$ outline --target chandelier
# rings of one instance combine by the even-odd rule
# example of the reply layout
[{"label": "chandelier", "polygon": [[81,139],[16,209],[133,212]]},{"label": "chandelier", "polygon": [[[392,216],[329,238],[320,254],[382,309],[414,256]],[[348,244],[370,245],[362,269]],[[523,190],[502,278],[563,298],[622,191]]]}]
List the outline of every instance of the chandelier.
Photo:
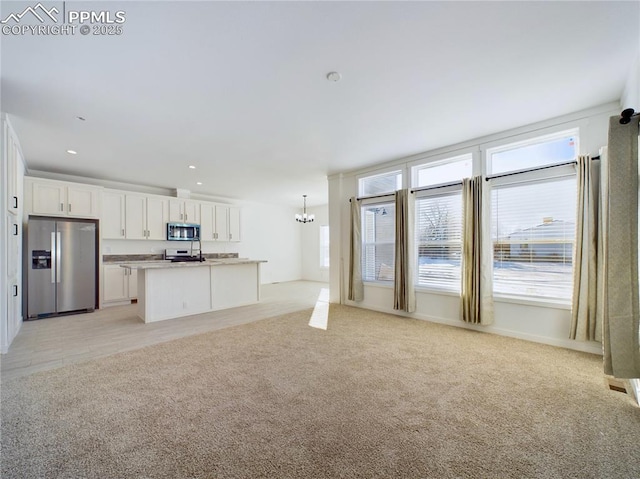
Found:
[{"label": "chandelier", "polygon": [[308,215],[306,211],[306,199],[307,195],[303,195],[303,213],[301,214],[296,214],[295,217],[296,221],[299,222],[304,223],[313,222],[315,218],[315,215],[311,214]]}]

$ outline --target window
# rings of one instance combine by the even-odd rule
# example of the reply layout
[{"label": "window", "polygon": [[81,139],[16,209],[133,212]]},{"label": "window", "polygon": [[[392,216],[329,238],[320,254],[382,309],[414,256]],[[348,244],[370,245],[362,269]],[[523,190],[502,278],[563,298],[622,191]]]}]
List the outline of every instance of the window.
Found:
[{"label": "window", "polygon": [[[575,241],[576,188],[575,168],[571,166],[560,166],[544,170],[523,172],[500,178],[492,179],[491,208],[492,212],[491,226],[494,260],[494,292],[500,294],[555,299],[570,301],[572,293],[572,258]],[[565,162],[575,159],[576,147],[577,137],[557,136],[538,140],[518,148],[506,147],[489,157],[492,167],[498,166],[498,172],[506,168],[519,169],[523,165],[533,168],[539,166]]]},{"label": "window", "polygon": [[369,176],[359,179],[359,196],[370,196],[388,193],[392,193],[402,188],[402,172],[398,170],[377,175]]},{"label": "window", "polygon": [[495,174],[528,169],[573,161],[577,158],[578,144],[577,130],[564,132],[510,145],[494,148],[488,150],[488,166],[487,170],[489,174]]},{"label": "window", "polygon": [[472,154],[464,155],[433,163],[416,166],[412,168],[412,175],[413,179],[412,184],[414,188],[430,186],[449,183],[461,180],[466,177],[470,177],[473,175],[472,164]]},{"label": "window", "polygon": [[320,250],[320,268],[329,268],[330,264],[330,252],[329,243],[330,239],[329,234],[329,225],[321,225],[319,229],[320,236],[319,240]]},{"label": "window", "polygon": [[395,251],[395,202],[382,202],[374,204],[363,205],[361,210],[362,230],[362,273],[364,281],[393,281],[394,277]]},{"label": "window", "polygon": [[433,194],[441,190],[432,190],[432,195],[416,198],[416,238],[418,265],[418,285],[422,286],[442,288],[447,290],[460,291],[462,216],[462,206],[461,187],[452,192]]}]

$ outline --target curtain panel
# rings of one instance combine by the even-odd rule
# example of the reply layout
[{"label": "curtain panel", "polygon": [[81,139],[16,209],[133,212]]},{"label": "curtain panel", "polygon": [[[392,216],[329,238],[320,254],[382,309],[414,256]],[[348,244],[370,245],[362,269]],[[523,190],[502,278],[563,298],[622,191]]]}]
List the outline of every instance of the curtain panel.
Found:
[{"label": "curtain panel", "polygon": [[394,309],[409,312],[415,312],[416,302],[414,284],[414,225],[415,221],[414,212],[414,196],[406,188],[395,192],[395,263],[394,288]]},{"label": "curtain panel", "polygon": [[[590,156],[579,156],[577,163],[577,196],[576,219],[576,234],[573,258],[573,286],[570,339],[582,341],[602,341],[602,299],[604,294],[602,276],[604,263],[602,255],[603,233],[600,205],[600,162],[592,160]],[[601,158],[606,155],[602,153]]]},{"label": "curtain panel", "polygon": [[608,154],[601,168],[606,169],[606,206],[604,223],[606,242],[604,246],[604,266],[603,341],[604,367],[605,373],[620,378],[640,378],[640,317],[638,271],[638,138],[639,129],[637,116],[629,124],[623,125],[619,123],[619,116],[610,117],[608,144]]},{"label": "curtain panel", "polygon": [[362,301],[364,298],[364,287],[362,277],[362,264],[361,215],[361,202],[354,197],[350,198],[350,244],[349,267],[348,290],[348,299],[352,301]]},{"label": "curtain panel", "polygon": [[494,319],[492,273],[492,249],[489,226],[490,206],[484,190],[487,188],[482,177],[478,176],[473,178],[464,178],[462,187],[463,215],[462,237],[463,239],[461,273],[461,319],[468,323],[485,325],[492,324]]}]

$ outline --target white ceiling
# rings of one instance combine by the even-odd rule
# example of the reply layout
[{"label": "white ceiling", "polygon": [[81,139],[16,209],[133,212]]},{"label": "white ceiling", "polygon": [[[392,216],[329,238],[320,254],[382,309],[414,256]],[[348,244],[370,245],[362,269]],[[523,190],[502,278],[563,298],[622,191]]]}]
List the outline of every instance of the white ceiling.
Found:
[{"label": "white ceiling", "polygon": [[[2,109],[11,115],[30,170],[39,170],[167,188],[183,188],[199,194],[300,205],[302,194],[309,194],[309,205],[327,202],[326,176],[395,159],[613,101],[619,100],[639,49],[640,3],[636,2],[68,2],[65,9],[125,11],[126,17],[121,36],[61,36],[3,35],[1,49]],[[1,2],[2,18],[36,3]],[[329,71],[340,71],[343,80],[334,84],[324,78]],[[65,153],[68,148],[79,152],[75,157]]]}]

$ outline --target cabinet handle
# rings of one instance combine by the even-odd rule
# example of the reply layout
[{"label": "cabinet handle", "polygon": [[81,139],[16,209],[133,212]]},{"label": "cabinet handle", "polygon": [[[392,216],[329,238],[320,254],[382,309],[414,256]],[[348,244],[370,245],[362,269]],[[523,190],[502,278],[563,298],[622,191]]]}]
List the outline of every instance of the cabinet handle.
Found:
[{"label": "cabinet handle", "polygon": [[71,210],[71,204],[68,204],[68,211],[70,214]]},{"label": "cabinet handle", "polygon": [[18,296],[18,285],[13,285],[14,293],[13,291],[13,296],[16,297]]},{"label": "cabinet handle", "polygon": [[64,211],[64,207],[63,203],[60,203],[60,211]]},{"label": "cabinet handle", "polygon": [[121,234],[124,238],[125,234],[125,230],[123,228],[121,231]]},{"label": "cabinet handle", "polygon": [[14,232],[13,234],[14,236],[18,236],[18,224],[13,224],[14,228]]},{"label": "cabinet handle", "polygon": [[18,198],[17,196],[13,196],[14,204],[13,208],[17,209],[18,207]]},{"label": "cabinet handle", "polygon": [[229,233],[229,239],[232,239],[232,235],[233,234]]}]

